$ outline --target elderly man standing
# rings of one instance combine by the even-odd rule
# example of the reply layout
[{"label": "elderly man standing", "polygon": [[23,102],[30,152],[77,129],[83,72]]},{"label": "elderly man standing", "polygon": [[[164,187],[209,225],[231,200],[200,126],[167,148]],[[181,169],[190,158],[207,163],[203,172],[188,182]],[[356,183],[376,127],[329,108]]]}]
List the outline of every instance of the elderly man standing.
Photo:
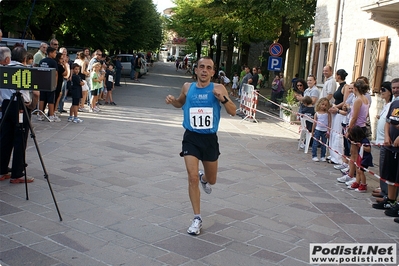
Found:
[{"label": "elderly man standing", "polygon": [[330,65],[326,65],[323,69],[323,74],[326,79],[320,95],[320,98],[326,97],[330,102],[331,105],[333,105],[334,101],[333,95],[335,92],[337,88],[337,85],[335,80],[333,76],[333,70],[331,66]]},{"label": "elderly man standing", "polygon": [[[2,66],[8,65],[11,61],[11,52],[9,48],[7,47],[0,47],[0,65],[4,65]],[[0,122],[2,118],[2,105],[3,99],[0,93]],[[1,31],[0,29],[0,41],[1,39]]]},{"label": "elderly man standing", "polygon": [[[0,132],[0,182],[6,179],[10,179],[10,183],[29,183],[34,181],[33,177],[25,177],[25,153],[27,140],[29,133],[29,128],[30,110],[36,106],[39,95],[37,91],[32,91],[33,99],[31,96],[29,91],[25,90],[21,91],[21,96],[26,106],[29,113],[23,112],[22,121],[22,125],[23,129],[19,126],[21,122],[21,118],[16,114],[20,113],[22,108],[17,101],[11,101],[12,98],[16,91],[11,89],[4,89],[6,88],[0,90],[0,95],[3,100],[2,107],[8,111],[4,115]],[[27,51],[22,47],[15,47],[11,54],[11,61],[9,66],[25,66]],[[8,167],[12,153],[12,170],[10,176]],[[3,56],[3,49],[0,52],[0,61]]]},{"label": "elderly man standing", "polygon": [[46,53],[48,45],[46,45],[48,44],[43,42],[40,46],[38,51],[35,53],[33,62],[33,66],[35,67],[39,66],[40,61],[46,57]]}]

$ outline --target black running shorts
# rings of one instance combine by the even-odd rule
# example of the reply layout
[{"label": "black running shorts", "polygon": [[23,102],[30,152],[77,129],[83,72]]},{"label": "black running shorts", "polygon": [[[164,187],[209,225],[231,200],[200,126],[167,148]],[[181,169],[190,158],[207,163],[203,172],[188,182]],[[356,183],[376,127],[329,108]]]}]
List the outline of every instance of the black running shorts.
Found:
[{"label": "black running shorts", "polygon": [[180,154],[181,158],[186,155],[191,155],[197,158],[202,161],[216,161],[220,154],[217,134],[201,134],[187,130],[186,130],[183,137],[182,146],[182,151]]}]

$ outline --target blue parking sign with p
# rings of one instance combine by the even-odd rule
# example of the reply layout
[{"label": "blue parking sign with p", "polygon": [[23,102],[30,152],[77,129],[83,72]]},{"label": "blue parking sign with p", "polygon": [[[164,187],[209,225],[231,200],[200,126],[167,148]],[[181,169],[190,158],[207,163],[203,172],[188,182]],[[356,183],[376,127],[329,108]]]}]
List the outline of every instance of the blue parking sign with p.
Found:
[{"label": "blue parking sign with p", "polygon": [[274,57],[270,56],[268,60],[268,70],[271,71],[281,71],[282,69],[282,58],[280,57]]}]

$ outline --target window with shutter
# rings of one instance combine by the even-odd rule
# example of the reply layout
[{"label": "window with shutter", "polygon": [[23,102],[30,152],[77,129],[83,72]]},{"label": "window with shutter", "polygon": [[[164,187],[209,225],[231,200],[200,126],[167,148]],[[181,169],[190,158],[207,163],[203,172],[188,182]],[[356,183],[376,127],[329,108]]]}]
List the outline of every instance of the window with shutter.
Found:
[{"label": "window with shutter", "polygon": [[383,79],[385,67],[386,58],[389,40],[387,36],[386,36],[379,38],[378,43],[377,57],[376,58],[374,76],[373,81],[370,85],[371,88],[373,92],[379,92]]},{"label": "window with shutter", "polygon": [[328,50],[327,59],[326,65],[331,65],[329,66],[334,67],[333,64],[334,49],[335,49],[333,42],[329,42],[328,46]]},{"label": "window with shutter", "polygon": [[319,57],[320,49],[320,43],[315,43],[314,47],[313,58],[312,66],[312,70],[311,74],[317,77],[317,73]]},{"label": "window with shutter", "polygon": [[364,52],[365,44],[365,40],[363,39],[358,39],[357,41],[356,39],[355,57],[354,61],[353,74],[352,80],[354,80],[358,77],[362,75],[363,65]]}]

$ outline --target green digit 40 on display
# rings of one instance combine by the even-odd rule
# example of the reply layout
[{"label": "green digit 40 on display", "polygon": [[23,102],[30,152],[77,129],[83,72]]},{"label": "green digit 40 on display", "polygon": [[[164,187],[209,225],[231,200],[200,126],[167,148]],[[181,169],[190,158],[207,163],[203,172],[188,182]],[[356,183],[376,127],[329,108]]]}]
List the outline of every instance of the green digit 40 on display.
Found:
[{"label": "green digit 40 on display", "polygon": [[55,69],[51,68],[28,68],[12,66],[0,66],[0,89],[28,90],[50,91],[54,91],[56,87]]}]

